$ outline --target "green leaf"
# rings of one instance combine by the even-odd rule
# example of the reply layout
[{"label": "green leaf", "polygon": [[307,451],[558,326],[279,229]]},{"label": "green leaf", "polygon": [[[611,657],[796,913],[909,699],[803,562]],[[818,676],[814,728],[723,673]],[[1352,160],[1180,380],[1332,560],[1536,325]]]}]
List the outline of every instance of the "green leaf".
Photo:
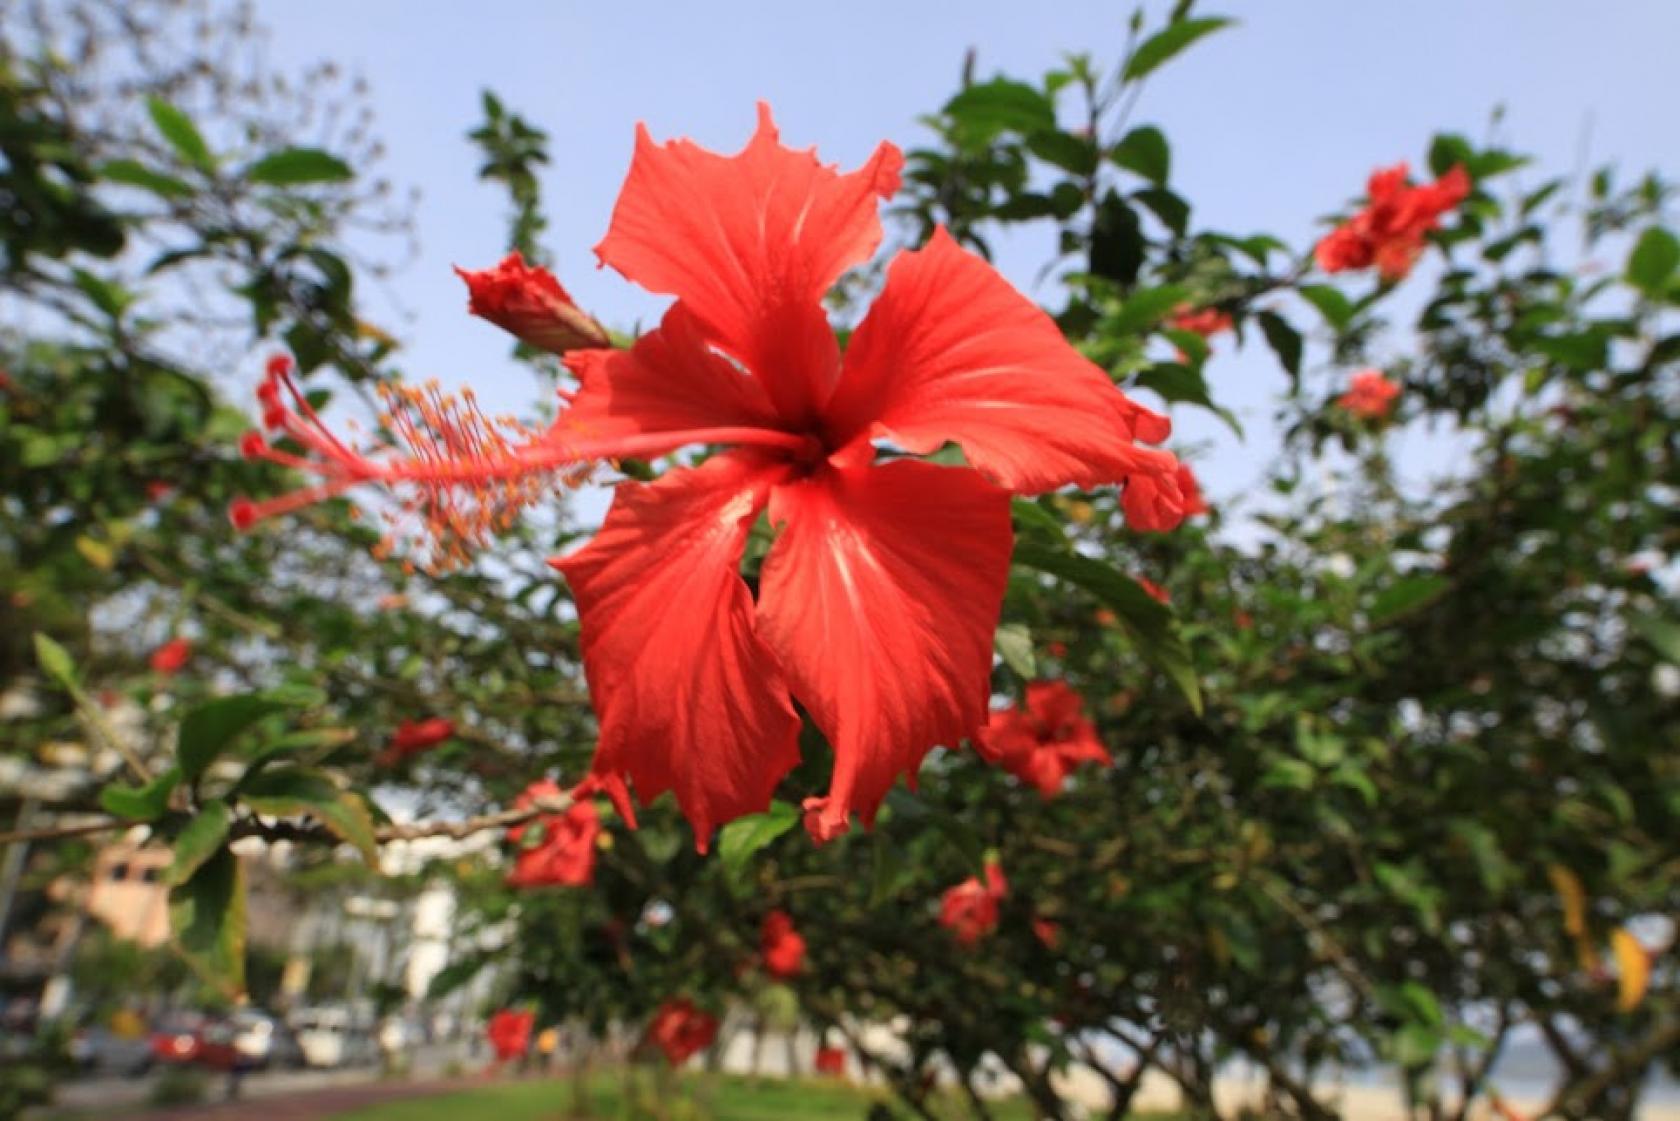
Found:
[{"label": "green leaf", "polygon": [[317,148],[299,147],[286,149],[261,158],[246,171],[246,178],[253,182],[271,185],[284,186],[346,181],[354,177],[353,169],[342,160],[328,152]]},{"label": "green leaf", "polygon": [[1680,666],[1680,624],[1644,612],[1627,615],[1628,621],[1656,650],[1666,661]]},{"label": "green leaf", "polygon": [[1373,626],[1382,626],[1426,605],[1442,596],[1452,584],[1446,577],[1434,574],[1417,574],[1403,577],[1380,593],[1369,608]]},{"label": "green leaf", "polygon": [[[1244,436],[1243,430],[1234,413],[1220,406],[1212,399],[1204,376],[1200,369],[1190,365],[1161,363],[1139,374],[1133,381],[1136,386],[1152,390],[1169,403],[1188,402],[1209,410],[1221,418],[1240,439]],[[1192,335],[1188,338],[1201,342],[1199,336]]]},{"label": "green leaf", "polygon": [[1132,197],[1146,207],[1169,229],[1178,237],[1183,237],[1188,227],[1191,206],[1181,197],[1173,191],[1158,187],[1137,191]]},{"label": "green leaf", "polygon": [[1220,17],[1195,19],[1182,19],[1174,22],[1142,43],[1127,61],[1123,73],[1124,80],[1131,81],[1143,78],[1202,38],[1230,24],[1231,19]]},{"label": "green leaf", "polygon": [[902,849],[889,838],[885,830],[877,829],[874,834],[869,905],[871,909],[879,907],[891,900],[907,887],[914,877],[914,867],[905,859]]},{"label": "green leaf", "polygon": [[282,817],[311,815],[342,841],[354,847],[370,867],[377,867],[379,862],[378,843],[371,814],[364,799],[354,792],[341,791],[326,773],[312,768],[288,767],[267,769],[242,781],[237,789],[239,800],[256,812]]},{"label": "green leaf", "polygon": [[797,825],[800,819],[800,811],[791,804],[776,800],[764,812],[739,818],[726,825],[720,830],[717,847],[719,859],[729,874],[738,875],[751,857]]},{"label": "green leaf", "polygon": [[1059,130],[1033,132],[1027,139],[1028,150],[1040,159],[1071,173],[1082,176],[1088,175],[1095,169],[1097,161],[1097,150],[1090,139]]},{"label": "green leaf", "polygon": [[199,974],[230,999],[242,995],[245,987],[244,966],[247,931],[245,876],[240,860],[227,848],[221,848],[199,866],[189,880],[170,891],[170,918],[177,948]]},{"label": "green leaf", "polygon": [[1668,230],[1653,226],[1643,232],[1629,256],[1626,271],[1627,279],[1648,296],[1657,297],[1666,290],[1669,280],[1680,266],[1680,241]]},{"label": "green leaf", "polygon": [[1303,349],[1303,341],[1300,333],[1275,312],[1261,311],[1256,317],[1267,341],[1285,370],[1295,379],[1299,378]]},{"label": "green leaf", "polygon": [[44,673],[65,688],[74,689],[77,683],[74,662],[71,656],[65,648],[47,635],[36,631],[33,638],[37,662]]},{"label": "green leaf", "polygon": [[194,194],[194,187],[172,176],[150,169],[133,159],[120,159],[108,162],[100,168],[100,176],[108,181],[143,189],[166,199],[186,197]]},{"label": "green leaf", "polygon": [[994,648],[1007,666],[1024,679],[1030,680],[1038,675],[1031,632],[1026,625],[1019,623],[999,624],[994,636]]},{"label": "green leaf", "polygon": [[184,776],[190,782],[195,781],[237,736],[265,717],[284,708],[283,703],[263,694],[242,694],[209,701],[189,711],[181,723],[177,738],[177,756]]},{"label": "green leaf", "polygon": [[159,820],[166,812],[170,796],[181,780],[179,768],[171,767],[144,785],[136,787],[117,783],[108,784],[100,790],[99,799],[101,807],[114,816],[133,821],[148,822]]},{"label": "green leaf", "polygon": [[1467,139],[1457,134],[1439,134],[1433,138],[1428,156],[1428,161],[1431,172],[1438,177],[1445,174],[1457,165],[1463,165],[1468,172],[1474,156],[1474,149]]},{"label": "green leaf", "polygon": [[965,147],[984,147],[1006,130],[1025,134],[1055,130],[1056,123],[1053,105],[1043,93],[1029,85],[1003,78],[967,87],[950,100],[943,110],[952,120],[954,138]]},{"label": "green leaf", "polygon": [[1129,294],[1116,312],[1105,323],[1106,333],[1118,335],[1141,334],[1154,327],[1180,304],[1187,301],[1188,290],[1179,285],[1166,285],[1156,288],[1140,289]]},{"label": "green leaf", "polygon": [[1261,779],[1260,786],[1304,790],[1310,789],[1316,782],[1317,772],[1310,764],[1302,760],[1290,758],[1278,758],[1271,762]]},{"label": "green leaf", "polygon": [[1317,308],[1331,327],[1340,330],[1350,322],[1355,313],[1353,304],[1339,289],[1328,285],[1304,285],[1299,288],[1299,294]]},{"label": "green leaf", "polygon": [[1603,368],[1608,360],[1608,341],[1601,332],[1589,330],[1575,334],[1537,337],[1533,343],[1535,349],[1562,365],[1579,372],[1592,372]]},{"label": "green leaf", "polygon": [[1442,1042],[1441,1034],[1437,1029],[1418,1023],[1405,1024],[1392,1038],[1393,1060],[1403,1068],[1417,1068],[1429,1065],[1433,1060]]},{"label": "green leaf", "polygon": [[1068,551],[1046,547],[1035,542],[1018,541],[1012,561],[1066,580],[1088,591],[1110,607],[1132,637],[1142,657],[1164,673],[1176,684],[1197,714],[1203,712],[1200,687],[1188,649],[1171,609],[1155,600],[1137,582],[1103,562]]},{"label": "green leaf", "polygon": [[78,289],[91,300],[98,309],[112,319],[117,319],[136,297],[120,285],[79,268],[72,270],[72,279]]},{"label": "green leaf", "polygon": [[172,886],[187,883],[202,865],[220,851],[229,833],[232,818],[228,804],[221,801],[211,801],[193,818],[176,838],[173,847],[174,858],[165,881]]},{"label": "green leaf", "polygon": [[149,115],[159,132],[185,161],[206,171],[214,169],[214,160],[207,143],[190,118],[178,108],[157,97],[150,97],[147,102]]},{"label": "green leaf", "polygon": [[1057,517],[1031,499],[1015,498],[1011,500],[1011,514],[1017,536],[1023,534],[1041,539],[1052,545],[1066,546],[1066,538],[1062,524]]},{"label": "green leaf", "polygon": [[1145,125],[1132,129],[1114,145],[1109,154],[1112,162],[1157,184],[1163,184],[1168,180],[1170,172],[1170,147],[1163,133],[1157,127]]}]

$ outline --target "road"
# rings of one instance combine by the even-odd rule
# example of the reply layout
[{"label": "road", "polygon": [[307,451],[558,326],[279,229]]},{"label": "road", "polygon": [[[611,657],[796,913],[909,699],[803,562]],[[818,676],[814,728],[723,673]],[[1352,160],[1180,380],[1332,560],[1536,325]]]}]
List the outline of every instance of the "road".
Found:
[{"label": "road", "polygon": [[[106,1077],[73,1080],[60,1084],[54,1107],[56,1111],[85,1112],[104,1118],[123,1118],[144,1112],[157,1074],[138,1078]],[[239,1095],[244,1100],[268,1099],[327,1089],[366,1085],[382,1081],[381,1071],[376,1065],[338,1070],[294,1070],[251,1073],[244,1078]],[[474,1058],[465,1043],[426,1045],[410,1052],[409,1079],[436,1080],[478,1070],[487,1061],[482,1053]],[[210,1100],[219,1100],[226,1094],[227,1076],[209,1071]]]}]

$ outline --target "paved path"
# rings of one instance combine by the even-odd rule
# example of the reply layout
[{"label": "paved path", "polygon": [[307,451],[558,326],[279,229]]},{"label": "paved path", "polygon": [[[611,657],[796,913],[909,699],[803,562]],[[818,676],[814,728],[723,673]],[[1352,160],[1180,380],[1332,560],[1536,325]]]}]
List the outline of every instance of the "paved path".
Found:
[{"label": "paved path", "polygon": [[381,1103],[430,1096],[485,1084],[482,1078],[448,1081],[414,1082],[392,1082],[334,1087],[275,1097],[153,1110],[111,1115],[124,1121],[286,1121],[322,1121],[350,1109]]}]

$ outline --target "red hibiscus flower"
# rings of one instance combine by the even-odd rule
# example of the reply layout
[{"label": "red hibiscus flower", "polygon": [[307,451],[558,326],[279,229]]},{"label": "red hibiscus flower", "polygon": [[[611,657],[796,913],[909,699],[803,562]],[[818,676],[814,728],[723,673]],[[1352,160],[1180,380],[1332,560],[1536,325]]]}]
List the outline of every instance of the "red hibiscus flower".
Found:
[{"label": "red hibiscus flower", "polygon": [[834,1077],[843,1077],[845,1072],[846,1054],[842,1048],[824,1046],[817,1049],[814,1056],[814,1069],[818,1074]]},{"label": "red hibiscus flower", "polygon": [[1109,763],[1112,759],[1097,737],[1093,724],[1083,715],[1083,701],[1079,694],[1063,681],[1031,682],[1027,687],[1025,704],[994,712],[973,743],[981,756],[1037,788],[1046,799],[1059,794],[1068,774],[1081,762]]},{"label": "red hibiscus flower", "polygon": [[1040,917],[1035,917],[1031,922],[1031,929],[1036,939],[1048,950],[1055,951],[1060,944],[1061,928],[1055,921]]},{"label": "red hibiscus flower", "polygon": [[1199,482],[1189,464],[1181,461],[1177,473],[1177,481],[1183,504],[1183,513],[1186,518],[1210,512],[1211,509],[1206,502]]},{"label": "red hibiscus flower", "polygon": [[1229,314],[1216,308],[1192,309],[1188,304],[1179,306],[1167,323],[1170,327],[1199,335],[1205,339],[1222,332],[1233,329],[1233,320]]},{"label": "red hibiscus flower", "polygon": [[698,1009],[686,997],[666,1001],[656,1012],[647,1027],[644,1042],[658,1048],[674,1068],[689,1058],[712,1044],[716,1036],[719,1024],[716,1017]]},{"label": "red hibiscus flower", "polygon": [[535,1018],[533,1012],[526,1010],[503,1009],[494,1013],[488,1020],[486,1034],[498,1063],[515,1060],[524,1056],[528,1049]]},{"label": "red hibiscus flower", "polygon": [[985,884],[974,876],[946,890],[942,897],[939,922],[951,931],[955,939],[964,947],[972,947],[997,927],[1000,903],[1007,892],[1007,884],[998,862],[989,860],[985,867]]},{"label": "red hibiscus flower", "polygon": [[1337,399],[1337,404],[1355,415],[1368,420],[1380,420],[1388,416],[1401,388],[1377,369],[1367,369],[1356,373],[1352,376],[1348,390]]},{"label": "red hibiscus flower", "polygon": [[416,721],[404,720],[399,723],[387,746],[375,760],[381,766],[391,766],[436,747],[451,738],[455,732],[455,726],[451,720],[439,716]]},{"label": "red hibiscus flower", "polygon": [[765,971],[773,977],[790,978],[800,973],[803,967],[806,948],[805,939],[795,931],[790,915],[780,910],[773,910],[765,916],[761,933],[761,950]]},{"label": "red hibiscus flower", "polygon": [[1467,172],[1457,165],[1431,185],[1408,185],[1406,163],[1372,173],[1368,183],[1367,206],[1319,242],[1314,253],[1321,268],[1331,273],[1375,266],[1383,280],[1396,281],[1405,277],[1424,248],[1426,234],[1438,227],[1441,216],[1459,205],[1468,196],[1471,184]]},{"label": "red hibiscus flower", "polygon": [[530,346],[557,354],[576,349],[605,347],[611,344],[606,331],[591,317],[577,307],[556,278],[546,269],[527,265],[519,252],[511,253],[492,269],[474,271],[455,269],[470,289],[469,311],[508,331]]},{"label": "red hibiscus flower", "polygon": [[[821,299],[844,270],[866,259],[882,241],[878,204],[898,189],[902,155],[884,143],[861,169],[846,174],[781,145],[766,106],[744,151],[726,158],[681,140],[659,145],[639,129],[632,166],[597,256],[630,279],[677,302],[630,351],[574,350],[565,360],[581,384],[550,429],[517,440],[467,407],[406,393],[394,426],[406,447],[354,453],[329,433],[281,370],[261,390],[268,426],[304,446],[306,457],[282,452],[258,437],[247,451],[318,475],[315,485],[263,503],[239,502],[229,512],[241,527],[372,480],[406,491],[411,509],[442,536],[471,541],[543,492],[552,476],[613,457],[658,456],[692,445],[732,449],[648,483],[621,483],[602,529],[585,549],[553,562],[572,585],[600,736],[593,771],[626,777],[644,802],[672,790],[703,851],[715,826],[762,808],[798,758],[796,697],[833,746],[836,761],[828,795],[808,801],[806,823],[819,841],[844,833],[854,811],[867,823],[898,776],[913,775],[930,749],[972,737],[985,720],[992,645],[1012,552],[1009,495],[1123,483],[1122,503],[1134,528],[1168,530],[1183,517],[1175,458],[1139,443],[1165,440],[1169,422],[1133,402],[1065,341],[1051,319],[940,228],[925,247],[892,261],[883,289],[842,355]],[[765,510],[777,532],[754,595],[738,571],[748,532]],[[955,441],[971,467],[946,467],[905,457],[876,463],[878,441],[920,456]]]},{"label": "red hibiscus flower", "polygon": [[[602,829],[600,814],[590,796],[598,791],[608,794],[633,825],[622,785],[590,776],[570,793],[570,805],[561,811],[545,813],[508,830],[507,839],[519,849],[506,883],[515,888],[535,888],[549,886],[586,886],[593,882],[597,851],[597,841]],[[514,809],[525,809],[569,797],[552,780],[542,780],[531,784],[515,801]]]},{"label": "red hibiscus flower", "polygon": [[154,650],[149,659],[150,668],[155,672],[167,676],[173,675],[182,670],[193,654],[193,645],[188,639],[177,637],[164,643]]}]

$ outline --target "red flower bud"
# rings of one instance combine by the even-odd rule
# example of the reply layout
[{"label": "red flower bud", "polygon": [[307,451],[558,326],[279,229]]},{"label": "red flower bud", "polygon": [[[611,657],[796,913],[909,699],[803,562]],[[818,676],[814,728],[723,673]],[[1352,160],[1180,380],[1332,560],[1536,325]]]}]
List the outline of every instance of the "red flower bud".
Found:
[{"label": "red flower bud", "polygon": [[607,333],[594,319],[578,308],[552,273],[541,267],[527,265],[519,252],[511,253],[492,269],[474,271],[455,269],[470,289],[469,311],[505,329],[527,344],[559,355],[574,349],[604,348],[611,344]]}]

